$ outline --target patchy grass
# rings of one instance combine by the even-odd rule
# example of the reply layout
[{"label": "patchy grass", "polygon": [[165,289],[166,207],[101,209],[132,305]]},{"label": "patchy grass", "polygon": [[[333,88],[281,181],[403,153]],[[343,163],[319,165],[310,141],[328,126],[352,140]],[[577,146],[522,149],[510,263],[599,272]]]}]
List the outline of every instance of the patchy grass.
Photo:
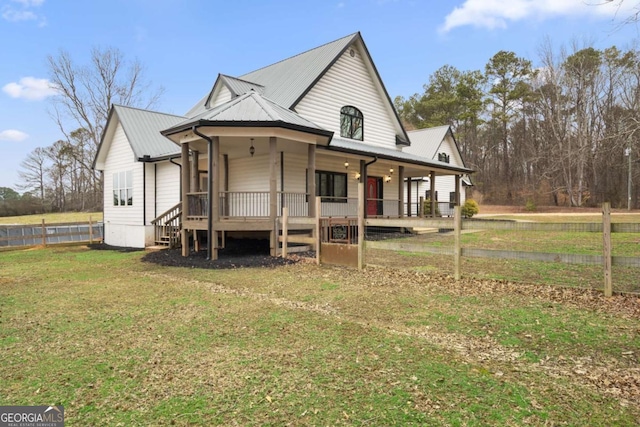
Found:
[{"label": "patchy grass", "polygon": [[[508,280],[513,282],[572,287],[598,289],[602,289],[604,285],[604,274],[603,267],[598,265],[570,264],[558,262],[543,262],[533,261],[462,257],[461,262],[461,275],[478,279]],[[453,259],[451,255],[441,255],[403,251],[379,250],[367,250],[366,263],[374,265],[409,269],[417,271],[429,271],[452,275],[454,271]],[[612,266],[612,281],[614,291],[640,293],[640,269],[636,267],[618,266]]]},{"label": "patchy grass", "polygon": [[19,225],[40,224],[44,218],[46,223],[63,223],[84,222],[88,222],[90,218],[93,222],[99,222],[103,220],[103,212],[65,212],[63,213],[50,213],[18,216],[0,217],[0,225]]},{"label": "patchy grass", "polygon": [[470,280],[454,283],[449,277],[432,273],[372,268],[361,271],[301,264],[269,269],[207,270],[162,267],[140,261],[143,252],[92,251],[82,248],[53,248],[0,253],[0,404],[64,404],[68,425],[609,425],[637,425],[640,420],[640,377],[637,369],[640,350],[640,308],[637,299],[618,297],[605,300],[596,293],[546,287],[531,287],[490,280]]}]

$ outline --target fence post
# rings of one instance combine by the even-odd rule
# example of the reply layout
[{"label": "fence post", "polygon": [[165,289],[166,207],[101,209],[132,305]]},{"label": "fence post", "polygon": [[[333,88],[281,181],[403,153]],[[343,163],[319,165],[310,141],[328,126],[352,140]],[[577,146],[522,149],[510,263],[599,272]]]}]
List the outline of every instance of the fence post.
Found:
[{"label": "fence post", "polygon": [[315,217],[316,225],[315,223],[316,235],[316,262],[319,266],[320,262],[320,258],[321,238],[321,224],[320,219],[322,211],[321,208],[321,197],[317,196],[315,199]]},{"label": "fence post", "polygon": [[93,217],[89,216],[89,243],[90,245],[93,244],[93,231],[92,222],[92,218]]},{"label": "fence post", "polygon": [[456,281],[460,280],[461,275],[460,272],[461,245],[461,235],[462,221],[461,208],[459,205],[454,207],[454,234],[455,238],[454,245],[454,277]]},{"label": "fence post", "polygon": [[[282,258],[287,258],[287,254],[288,246],[287,248],[288,230],[288,226],[289,208],[285,206],[282,209]],[[277,241],[276,244],[277,246]]]},{"label": "fence post", "polygon": [[604,275],[604,295],[608,297],[612,296],[612,258],[611,235],[611,226],[610,203],[606,201],[603,205],[603,253]]},{"label": "fence post", "polygon": [[42,239],[42,245],[45,246],[46,246],[46,233],[45,220],[43,217],[41,225]]}]

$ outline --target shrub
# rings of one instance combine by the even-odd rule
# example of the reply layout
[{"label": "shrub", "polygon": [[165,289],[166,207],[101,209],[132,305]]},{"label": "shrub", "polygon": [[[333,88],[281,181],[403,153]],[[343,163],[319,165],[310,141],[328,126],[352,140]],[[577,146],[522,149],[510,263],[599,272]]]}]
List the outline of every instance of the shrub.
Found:
[{"label": "shrub", "polygon": [[533,212],[537,210],[537,207],[534,201],[530,199],[528,199],[525,206],[525,210],[528,212]]},{"label": "shrub", "polygon": [[464,204],[462,208],[462,216],[466,218],[470,218],[472,217],[479,212],[479,207],[477,203],[472,199],[467,199]]},{"label": "shrub", "polygon": [[[423,201],[423,216],[429,216],[431,213],[431,199],[428,198]],[[435,216],[440,218],[441,214],[439,208],[438,202],[436,202],[435,207]]]}]

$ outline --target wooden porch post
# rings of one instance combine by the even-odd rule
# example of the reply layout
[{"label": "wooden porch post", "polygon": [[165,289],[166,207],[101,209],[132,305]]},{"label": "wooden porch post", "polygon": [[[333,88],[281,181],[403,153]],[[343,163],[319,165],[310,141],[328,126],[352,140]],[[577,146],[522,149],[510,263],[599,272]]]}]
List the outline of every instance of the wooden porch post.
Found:
[{"label": "wooden porch post", "polygon": [[404,166],[399,166],[398,169],[398,185],[399,203],[398,201],[399,207],[398,205],[399,211],[399,217],[402,218],[404,217]]},{"label": "wooden porch post", "polygon": [[315,168],[316,160],[316,146],[312,144],[308,144],[308,149],[307,179],[308,186],[307,188],[308,198],[308,217],[316,217],[316,207],[314,202],[313,202],[316,195]]},{"label": "wooden porch post", "polygon": [[411,177],[408,178],[407,183],[407,216],[411,216]]},{"label": "wooden porch post", "polygon": [[209,225],[208,245],[209,251],[208,255],[210,260],[217,260],[218,256],[218,232],[216,228],[219,224],[219,195],[220,193],[219,166],[220,144],[219,137],[215,136],[211,138],[209,150],[209,165],[208,176],[209,180],[208,187],[210,189],[211,199],[209,202],[209,207],[208,218],[210,218]]},{"label": "wooden porch post", "polygon": [[461,191],[460,187],[461,181],[461,175],[455,175],[455,204],[456,206],[460,206],[461,198],[461,194],[460,196]]},{"label": "wooden porch post", "polygon": [[189,234],[187,229],[184,226],[187,220],[188,212],[188,197],[190,182],[189,151],[188,143],[181,143],[181,177],[182,199],[182,220],[183,226],[181,232],[181,245],[182,249],[181,254],[185,257],[189,255],[189,242],[188,238]]},{"label": "wooden porch post", "polygon": [[200,192],[199,177],[199,152],[194,150],[192,153],[191,176],[191,187],[190,192]]},{"label": "wooden porch post", "polygon": [[435,193],[435,172],[433,171],[431,172],[430,173],[430,197],[431,201],[430,208],[431,211],[430,214],[432,218],[435,218],[436,212],[436,202],[437,204]]},{"label": "wooden porch post", "polygon": [[363,183],[363,187],[358,186],[360,192],[362,193],[363,201],[365,208],[363,216],[366,218],[367,216],[366,210],[367,200],[367,195],[366,191],[367,183],[367,170],[366,163],[364,160],[360,160],[360,182]]},{"label": "wooden porch post", "polygon": [[277,216],[277,141],[275,137],[269,137],[269,172],[270,170],[269,192],[270,196],[269,201],[269,215],[271,227],[270,240],[270,252],[271,256],[277,256],[277,239],[275,227],[275,220]]}]

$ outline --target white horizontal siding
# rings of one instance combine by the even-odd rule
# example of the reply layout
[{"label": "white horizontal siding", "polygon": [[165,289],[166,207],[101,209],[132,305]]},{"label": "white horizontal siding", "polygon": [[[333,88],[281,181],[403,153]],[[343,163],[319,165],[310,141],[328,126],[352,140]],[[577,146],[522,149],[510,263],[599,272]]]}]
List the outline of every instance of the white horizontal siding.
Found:
[{"label": "white horizontal siding", "polygon": [[[340,137],[340,110],[343,106],[350,105],[359,109],[363,115],[364,144],[396,149],[394,120],[386,106],[388,102],[386,98],[381,95],[373,81],[359,48],[355,44],[348,49],[313,87],[295,108],[300,115],[310,120],[325,129],[335,132],[335,137]],[[355,51],[355,57],[350,56],[350,49]]]},{"label": "white horizontal siding", "polygon": [[231,95],[232,95],[228,88],[226,86],[222,85],[216,97],[212,100],[211,105],[212,108],[216,107],[231,100]]},{"label": "white horizontal siding", "polygon": [[[143,204],[143,170],[142,163],[135,161],[133,152],[121,125],[118,123],[106,158],[104,172],[104,220],[106,229],[111,230],[109,233],[105,233],[105,243],[112,245],[123,246],[144,247]],[[113,206],[113,174],[129,170],[133,171],[133,206]],[[142,232],[128,237],[117,234],[125,231],[125,227],[115,227],[115,225],[122,225],[141,226]],[[127,242],[126,246],[122,242]]]},{"label": "white horizontal siding", "polygon": [[180,200],[180,167],[167,161],[163,162],[155,163],[156,179],[155,185],[157,189],[155,210],[156,216],[161,214],[177,204]]}]

